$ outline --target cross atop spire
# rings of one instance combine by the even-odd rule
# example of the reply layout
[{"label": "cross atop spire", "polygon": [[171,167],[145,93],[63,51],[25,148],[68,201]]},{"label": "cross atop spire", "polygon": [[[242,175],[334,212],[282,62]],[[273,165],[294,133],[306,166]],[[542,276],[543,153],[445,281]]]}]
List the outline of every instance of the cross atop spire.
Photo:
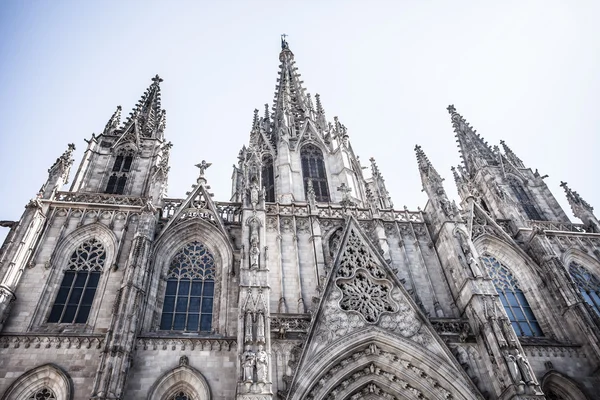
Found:
[{"label": "cross atop spire", "polygon": [[281,35],[281,46],[282,50],[289,50],[289,45],[286,39],[286,37],[290,35],[288,35],[284,33],[282,34]]}]

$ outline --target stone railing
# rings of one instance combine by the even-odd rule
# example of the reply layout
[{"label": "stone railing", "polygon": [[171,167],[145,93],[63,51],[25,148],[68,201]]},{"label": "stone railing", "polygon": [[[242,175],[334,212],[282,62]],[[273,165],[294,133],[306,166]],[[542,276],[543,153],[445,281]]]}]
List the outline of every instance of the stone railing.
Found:
[{"label": "stone railing", "polygon": [[[223,222],[236,223],[241,223],[241,203],[221,202],[216,202],[216,207],[219,215]],[[162,204],[160,218],[163,220],[167,220],[171,218],[179,208],[185,200],[183,199],[178,199],[166,198]],[[195,211],[191,208],[185,213],[191,217],[197,215],[191,215],[197,212],[205,214],[202,209]],[[204,215],[209,219],[214,219],[209,215]]]},{"label": "stone railing", "polygon": [[473,335],[470,326],[468,319],[454,318],[432,318],[430,321],[433,327],[443,340],[448,341],[457,341],[464,342],[468,337]]},{"label": "stone railing", "polygon": [[[374,218],[380,218],[385,221],[409,222],[420,223],[424,222],[423,213],[420,211],[379,210],[377,216],[371,209],[355,207],[345,207],[335,204],[330,204],[326,205],[317,205],[317,215],[321,218],[331,218],[342,219],[349,214],[360,220],[370,220]],[[267,214],[275,215],[306,216],[310,215],[310,209],[308,204],[288,204],[270,203],[265,206]]]},{"label": "stone railing", "polygon": [[544,221],[526,221],[528,227],[533,228],[539,228],[545,231],[557,231],[572,232],[585,233],[587,232],[583,224],[564,223],[560,222]]},{"label": "stone railing", "polygon": [[113,205],[134,206],[141,207],[145,205],[147,199],[140,197],[128,196],[111,194],[93,193],[71,192],[58,192],[54,201],[67,203],[98,204]]}]

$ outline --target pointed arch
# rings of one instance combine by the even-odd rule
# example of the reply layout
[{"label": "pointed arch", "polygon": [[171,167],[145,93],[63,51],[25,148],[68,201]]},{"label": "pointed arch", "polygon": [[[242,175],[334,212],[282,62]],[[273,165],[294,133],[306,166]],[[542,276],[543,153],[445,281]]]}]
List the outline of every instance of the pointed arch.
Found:
[{"label": "pointed arch", "polygon": [[457,400],[472,400],[480,398],[476,390],[470,383],[463,371],[413,341],[389,334],[377,328],[372,328],[354,332],[331,346],[323,356],[310,361],[303,370],[302,376],[296,376],[296,383],[290,396],[290,400],[298,400],[308,398],[319,400],[326,399],[332,393],[336,393],[336,398],[347,399],[373,384],[398,398],[412,398],[447,399],[450,394]]},{"label": "pointed arch", "polygon": [[147,305],[144,318],[144,329],[154,331],[159,328],[166,292],[167,282],[163,278],[167,276],[169,268],[174,257],[185,245],[195,242],[200,242],[214,258],[214,297],[211,331],[215,333],[226,333],[226,328],[228,307],[227,300],[229,281],[233,266],[233,250],[230,242],[223,232],[214,225],[202,219],[194,218],[172,226],[168,231],[162,234],[155,246],[154,255],[153,274],[150,279],[149,294],[146,299],[158,299],[154,302],[147,301]]},{"label": "pointed arch", "polygon": [[265,191],[265,202],[276,202],[275,178],[273,157],[270,153],[265,153],[262,158],[261,185]]},{"label": "pointed arch", "polygon": [[542,389],[548,399],[557,400],[588,400],[588,397],[573,380],[555,370],[551,370],[542,379]]},{"label": "pointed arch", "polygon": [[570,277],[572,282],[592,311],[600,317],[600,265],[598,261],[586,254],[580,250],[571,248],[563,255],[562,259],[565,267]]},{"label": "pointed arch", "polygon": [[[103,293],[112,267],[116,262],[118,243],[115,234],[104,225],[99,223],[93,223],[74,230],[65,236],[57,245],[50,259],[50,266],[51,270],[31,322],[32,327],[47,324],[48,329],[60,329],[58,325],[51,328],[50,324],[60,322],[56,318],[50,319],[52,310],[62,286],[66,286],[65,278],[68,271],[76,271],[80,268],[71,268],[76,252],[87,251],[81,248],[86,244],[96,243],[102,250],[102,265],[100,269],[96,268],[92,275],[97,275],[92,278],[97,279],[95,292]],[[93,302],[87,299],[85,305],[89,313],[85,321],[77,321],[81,326],[77,328],[84,331],[93,327],[100,310],[101,296],[93,295]]]},{"label": "pointed arch", "polygon": [[318,146],[311,142],[307,142],[300,147],[300,152],[305,195],[308,199],[307,193],[308,189],[308,182],[312,181],[314,191],[316,200],[320,202],[330,202],[330,196],[326,169],[323,150]]},{"label": "pointed arch", "polygon": [[1,400],[19,400],[28,399],[38,391],[46,389],[52,392],[55,396],[57,400],[71,400],[73,397],[73,385],[70,376],[57,365],[48,363],[37,367],[26,372],[14,381],[1,398]]},{"label": "pointed arch", "polygon": [[535,202],[532,198],[528,189],[526,189],[526,183],[523,182],[523,180],[511,174],[507,174],[508,185],[511,189],[513,195],[524,211],[529,220],[547,220],[538,209]]},{"label": "pointed arch", "polygon": [[211,400],[211,395],[210,388],[204,376],[197,370],[187,365],[181,365],[164,374],[153,384],[148,393],[147,400],[169,400],[176,398],[176,394],[183,393],[187,396],[189,400]]}]

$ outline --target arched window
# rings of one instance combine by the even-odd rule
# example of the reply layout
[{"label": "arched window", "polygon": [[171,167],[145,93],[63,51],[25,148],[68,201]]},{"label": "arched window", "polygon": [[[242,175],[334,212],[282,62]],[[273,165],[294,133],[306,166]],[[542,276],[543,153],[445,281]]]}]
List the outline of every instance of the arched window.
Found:
[{"label": "arched window", "polygon": [[265,189],[266,198],[265,199],[266,202],[275,202],[275,187],[274,174],[273,159],[269,154],[263,158],[262,169],[262,185]]},{"label": "arched window", "polygon": [[482,259],[488,272],[493,281],[498,294],[510,321],[517,335],[524,336],[542,336],[542,332],[540,327],[523,292],[519,287],[517,281],[507,267],[501,263],[495,258],[489,255],[482,256]]},{"label": "arched window", "polygon": [[569,272],[584,299],[596,313],[600,316],[600,280],[583,266],[573,261],[569,266]]},{"label": "arched window", "polygon": [[527,216],[531,220],[546,220],[539,213],[536,208],[533,202],[523,187],[522,184],[515,179],[509,179],[509,184],[511,188],[517,199],[523,208]]},{"label": "arched window", "polygon": [[123,194],[124,192],[125,187],[127,179],[127,175],[123,175],[118,179],[116,189],[114,193],[117,194]]},{"label": "arched window", "polygon": [[81,244],[72,254],[69,261],[61,284],[49,317],[48,322],[53,323],[84,323],[87,321],[98,284],[106,259],[106,253],[102,244],[97,239],[91,239]]},{"label": "arched window", "polygon": [[38,390],[29,397],[28,396],[27,400],[49,400],[56,399],[56,397],[53,391],[47,388],[43,388]]},{"label": "arched window", "polygon": [[181,391],[179,391],[168,398],[168,400],[191,400],[192,398],[190,395],[185,392]]},{"label": "arched window", "polygon": [[324,162],[323,155],[320,149],[316,145],[308,144],[302,147],[301,152],[302,168],[305,192],[307,194],[309,180],[312,180],[316,201],[323,202],[329,202],[330,200],[328,185]]},{"label": "arched window", "polygon": [[109,179],[105,193],[107,193],[111,194],[115,193],[117,185],[117,178],[116,174],[112,174],[109,178]]},{"label": "arched window", "polygon": [[[109,178],[105,193],[114,194],[124,194],[128,174],[131,170],[131,166],[133,162],[133,151],[128,151],[128,152],[117,155],[114,162],[112,170],[113,174]],[[120,177],[117,177],[117,173],[121,173]]]},{"label": "arched window", "polygon": [[175,255],[171,262],[167,275],[167,283],[160,326],[160,330],[189,331],[200,331],[207,332],[211,331],[212,320],[215,274],[215,264],[214,257],[202,243],[195,241],[188,244]]}]

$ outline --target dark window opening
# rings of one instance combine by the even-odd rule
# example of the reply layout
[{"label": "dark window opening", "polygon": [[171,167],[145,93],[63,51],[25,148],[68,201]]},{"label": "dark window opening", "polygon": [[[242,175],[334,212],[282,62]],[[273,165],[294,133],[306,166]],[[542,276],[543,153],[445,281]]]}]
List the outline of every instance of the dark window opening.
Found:
[{"label": "dark window opening", "polygon": [[272,157],[268,156],[263,159],[262,176],[262,185],[265,189],[266,198],[265,199],[266,202],[275,202],[275,191],[274,170],[273,161]]},{"label": "dark window opening", "polygon": [[514,179],[509,180],[509,184],[518,201],[523,208],[527,216],[531,220],[546,220],[540,214],[537,210],[533,202],[523,187],[522,184]]},{"label": "dark window opening", "polygon": [[330,198],[326,173],[324,163],[323,155],[320,149],[314,145],[308,144],[302,147],[301,152],[302,168],[305,192],[307,195],[308,187],[308,182],[311,181],[314,189],[316,201],[323,202],[329,202]]},{"label": "dark window opening", "polygon": [[109,179],[106,190],[105,192],[111,194],[115,192],[117,184],[117,178],[116,174],[113,174],[113,175],[109,177]]},{"label": "dark window opening", "polygon": [[124,175],[122,175],[122,176],[118,178],[116,189],[114,193],[117,194],[123,194],[124,192],[125,187],[127,179],[128,178]]}]

